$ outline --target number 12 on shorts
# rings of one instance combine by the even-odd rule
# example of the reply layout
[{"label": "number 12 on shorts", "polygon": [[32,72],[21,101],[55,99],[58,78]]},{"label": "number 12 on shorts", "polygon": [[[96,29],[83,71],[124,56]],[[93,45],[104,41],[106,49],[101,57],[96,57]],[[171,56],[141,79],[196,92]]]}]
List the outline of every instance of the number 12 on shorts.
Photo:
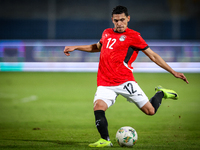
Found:
[{"label": "number 12 on shorts", "polygon": [[128,94],[133,94],[138,91],[133,89],[133,85],[130,83],[129,83],[122,88],[125,89],[130,93]]}]

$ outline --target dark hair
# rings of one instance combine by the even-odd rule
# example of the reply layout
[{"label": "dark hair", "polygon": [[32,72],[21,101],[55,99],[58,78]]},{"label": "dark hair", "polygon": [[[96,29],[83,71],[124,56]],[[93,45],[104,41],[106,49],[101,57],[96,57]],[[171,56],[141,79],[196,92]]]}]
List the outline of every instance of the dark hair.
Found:
[{"label": "dark hair", "polygon": [[120,14],[125,13],[126,18],[128,15],[129,17],[128,12],[128,11],[126,7],[122,6],[118,5],[120,6],[115,6],[117,7],[113,8],[112,15],[113,17],[113,14]]}]

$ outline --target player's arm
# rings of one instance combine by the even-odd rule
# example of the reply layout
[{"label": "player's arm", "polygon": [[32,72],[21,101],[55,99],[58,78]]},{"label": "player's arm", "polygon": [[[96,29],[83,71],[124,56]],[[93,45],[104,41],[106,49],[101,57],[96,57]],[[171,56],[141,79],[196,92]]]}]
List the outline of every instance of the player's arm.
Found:
[{"label": "player's arm", "polygon": [[184,75],[183,73],[180,73],[173,70],[160,56],[149,48],[145,49],[147,50],[143,50],[144,55],[145,54],[154,62],[159,66],[172,74],[177,78],[179,78],[183,80],[187,83],[189,83],[187,79]]},{"label": "player's arm", "polygon": [[70,52],[74,52],[72,51],[77,50],[88,52],[100,52],[101,48],[101,44],[99,42],[96,44],[87,45],[73,46],[65,46],[64,51],[64,52],[66,56],[70,56]]}]

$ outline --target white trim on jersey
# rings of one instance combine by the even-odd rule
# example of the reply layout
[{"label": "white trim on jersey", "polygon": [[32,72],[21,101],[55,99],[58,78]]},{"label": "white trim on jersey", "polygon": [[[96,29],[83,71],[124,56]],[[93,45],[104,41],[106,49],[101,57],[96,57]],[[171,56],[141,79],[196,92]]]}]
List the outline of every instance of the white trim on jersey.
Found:
[{"label": "white trim on jersey", "polygon": [[123,61],[124,66],[126,67],[133,72],[133,69],[129,68],[127,63],[126,63]]}]

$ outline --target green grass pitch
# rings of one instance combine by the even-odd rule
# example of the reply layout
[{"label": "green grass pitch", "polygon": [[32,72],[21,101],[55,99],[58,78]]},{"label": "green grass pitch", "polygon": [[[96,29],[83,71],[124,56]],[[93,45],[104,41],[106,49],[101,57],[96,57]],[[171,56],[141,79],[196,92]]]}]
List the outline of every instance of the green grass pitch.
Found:
[{"label": "green grass pitch", "polygon": [[[95,150],[103,148],[89,148],[88,144],[92,142],[96,142],[100,137],[96,129],[93,111],[93,99],[96,89],[96,73],[92,73],[42,72],[0,72],[0,149],[24,150],[46,150],[65,150],[69,149],[78,150],[83,150],[88,149]],[[128,102],[121,96],[118,97],[115,105],[109,108],[106,113],[108,121],[110,138],[115,147],[104,149],[127,149],[119,146],[115,140],[116,131],[123,126],[130,126],[136,129],[139,138],[133,149],[142,150],[150,149],[155,150],[177,150],[200,149],[200,74],[185,74],[190,82],[188,85],[179,79],[174,78],[171,74],[163,73],[134,73],[136,80],[145,93],[150,99],[154,94],[154,86],[161,85],[164,87],[173,89],[178,92],[180,97],[178,101],[170,100],[164,100],[156,115],[152,116],[148,116],[143,113],[133,104]]]}]

